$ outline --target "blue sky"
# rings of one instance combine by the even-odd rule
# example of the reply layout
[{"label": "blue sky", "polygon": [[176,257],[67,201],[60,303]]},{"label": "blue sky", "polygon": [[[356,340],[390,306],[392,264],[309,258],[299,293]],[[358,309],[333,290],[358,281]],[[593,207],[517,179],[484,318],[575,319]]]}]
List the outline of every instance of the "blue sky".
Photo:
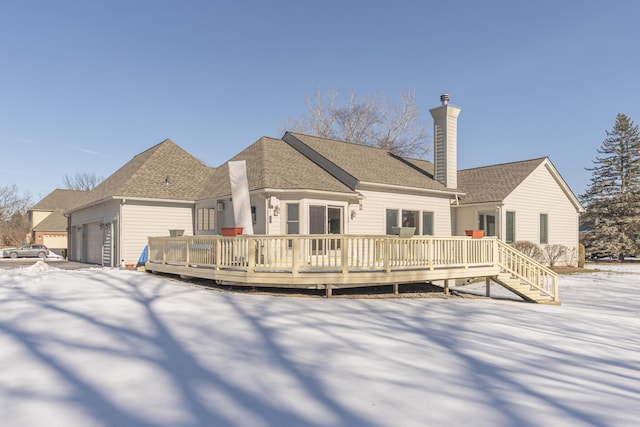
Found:
[{"label": "blue sky", "polygon": [[1,154],[0,185],[13,184],[32,194],[34,202],[62,184],[63,175],[89,171],[106,177],[140,152],[168,138],[209,165],[218,166],[262,136],[280,137],[284,119],[306,113],[305,99],[320,90],[356,91],[360,96],[382,91],[389,98],[396,98],[401,91],[415,90],[423,119],[432,126],[428,109],[439,105],[439,94],[450,93],[452,104],[462,107],[459,123],[459,169],[548,156],[575,192],[580,195],[589,183],[591,162],[619,112],[640,122],[639,2],[631,1],[372,1],[174,1],[159,0],[45,1],[17,0],[0,2],[0,140]]}]

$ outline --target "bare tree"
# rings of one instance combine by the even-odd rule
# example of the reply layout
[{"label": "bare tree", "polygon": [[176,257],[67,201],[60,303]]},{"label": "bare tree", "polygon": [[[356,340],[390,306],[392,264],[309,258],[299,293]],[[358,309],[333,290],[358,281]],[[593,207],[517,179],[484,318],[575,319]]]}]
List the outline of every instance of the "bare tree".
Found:
[{"label": "bare tree", "polygon": [[63,184],[66,189],[77,190],[89,191],[96,187],[104,178],[98,176],[94,173],[84,172],[76,173],[74,177],[67,174],[64,175],[63,180]]},{"label": "bare tree", "polygon": [[15,184],[10,185],[0,186],[0,245],[7,245],[11,246],[23,244],[29,231],[29,224],[27,210],[31,202],[30,194],[26,193],[21,194]]},{"label": "bare tree", "polygon": [[376,94],[359,99],[356,93],[352,91],[349,95],[345,106],[339,106],[339,94],[336,89],[328,91],[324,96],[319,89],[314,99],[306,98],[308,113],[302,117],[285,119],[285,125],[290,130],[326,138],[337,139],[352,143],[382,148],[401,156],[423,158],[429,153],[429,147],[427,141],[426,123],[420,120],[419,111],[413,91],[401,93],[398,102],[390,103],[383,94]]},{"label": "bare tree", "polygon": [[518,250],[527,256],[536,260],[540,260],[542,256],[542,251],[539,245],[535,243],[530,241],[520,240],[512,243],[512,247]]},{"label": "bare tree", "polygon": [[559,244],[548,244],[543,247],[542,252],[543,257],[550,267],[554,267],[557,262],[567,253],[567,247]]}]

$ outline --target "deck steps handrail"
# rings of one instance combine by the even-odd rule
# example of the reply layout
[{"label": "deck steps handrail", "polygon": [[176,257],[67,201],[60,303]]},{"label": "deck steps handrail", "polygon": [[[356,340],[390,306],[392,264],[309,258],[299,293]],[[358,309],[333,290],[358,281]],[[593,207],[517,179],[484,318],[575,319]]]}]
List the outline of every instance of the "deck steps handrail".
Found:
[{"label": "deck steps handrail", "polygon": [[[516,249],[502,241],[496,239],[497,259],[498,265],[503,271],[520,280],[525,285],[529,286],[534,290],[539,292],[540,298],[526,298],[536,300],[536,302],[542,302],[546,300],[553,303],[559,303],[559,297],[557,279],[557,273]],[[505,282],[498,279],[497,282]],[[504,286],[506,283],[499,283]],[[507,283],[505,287],[509,287]]]}]

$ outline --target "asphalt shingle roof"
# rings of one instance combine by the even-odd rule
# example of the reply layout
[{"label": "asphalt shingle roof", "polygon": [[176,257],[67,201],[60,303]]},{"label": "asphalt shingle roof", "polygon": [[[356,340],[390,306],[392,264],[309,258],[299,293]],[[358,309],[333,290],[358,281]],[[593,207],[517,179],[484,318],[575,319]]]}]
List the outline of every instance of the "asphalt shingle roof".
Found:
[{"label": "asphalt shingle roof", "polygon": [[67,210],[72,208],[78,204],[80,200],[88,194],[89,191],[61,189],[55,189],[32,207],[31,210],[53,211],[57,209]]},{"label": "asphalt shingle roof", "polygon": [[546,158],[538,158],[529,160],[488,166],[458,171],[458,186],[466,193],[460,198],[461,204],[467,204],[502,201],[522,183]]},{"label": "asphalt shingle roof", "polygon": [[433,164],[424,160],[420,160],[398,157],[383,149],[295,133],[290,133],[322,156],[362,182],[366,182],[416,188],[446,191],[452,191],[433,179]]},{"label": "asphalt shingle roof", "polygon": [[79,206],[83,206],[112,197],[124,197],[189,201],[196,200],[203,187],[211,178],[213,170],[178,146],[171,139],[166,140],[137,155],[92,190],[80,201]]},{"label": "asphalt shingle roof", "polygon": [[[269,188],[274,189],[292,189],[340,192],[353,192],[338,180],[320,168],[311,161],[280,139],[262,137],[257,141],[231,159],[230,161],[246,160],[249,191]],[[199,198],[204,199],[226,196],[232,194],[229,180],[228,161],[216,169],[213,177],[206,184]]]}]

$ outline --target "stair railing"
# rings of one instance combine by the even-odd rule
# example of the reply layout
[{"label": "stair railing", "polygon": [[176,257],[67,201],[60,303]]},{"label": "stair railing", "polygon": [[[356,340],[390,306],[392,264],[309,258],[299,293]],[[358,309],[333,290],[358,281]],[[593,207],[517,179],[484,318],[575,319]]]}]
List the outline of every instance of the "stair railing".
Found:
[{"label": "stair railing", "polygon": [[548,268],[530,257],[515,249],[509,245],[497,239],[497,256],[498,264],[500,268],[518,278],[527,284],[536,289],[543,295],[550,297],[555,302],[559,301],[557,278],[557,273]]}]

